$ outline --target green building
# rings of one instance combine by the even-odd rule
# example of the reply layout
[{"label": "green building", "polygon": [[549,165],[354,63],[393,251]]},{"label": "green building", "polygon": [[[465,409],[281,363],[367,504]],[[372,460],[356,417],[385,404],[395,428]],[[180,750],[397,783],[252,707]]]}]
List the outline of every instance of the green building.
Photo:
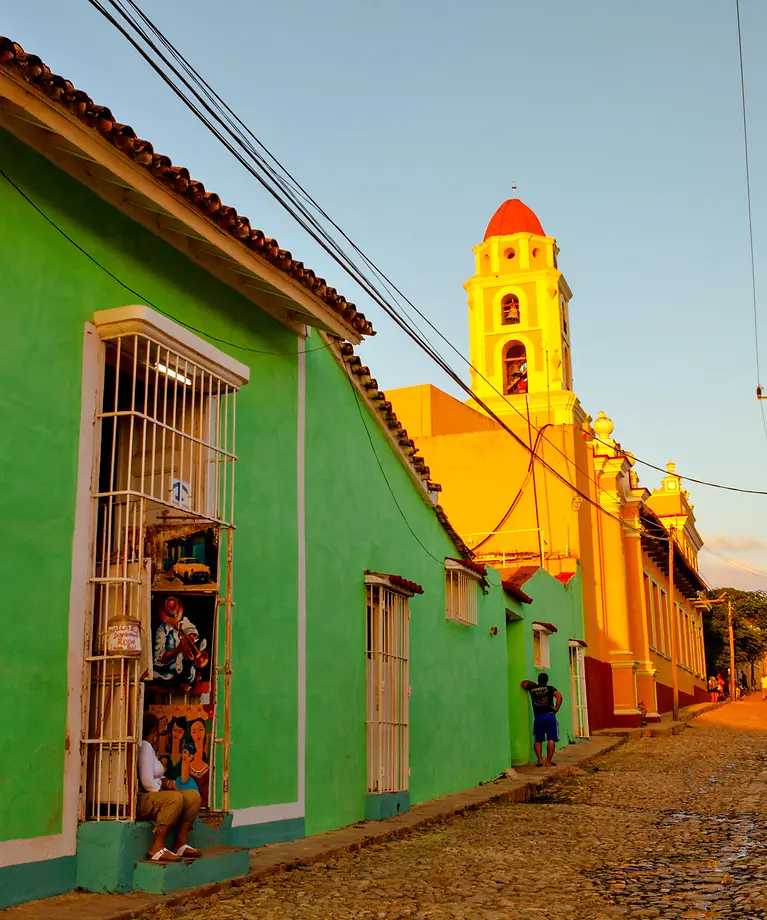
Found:
[{"label": "green building", "polygon": [[528,695],[520,686],[523,680],[536,681],[539,673],[548,673],[550,685],[562,692],[563,702],[558,715],[560,740],[557,749],[589,738],[589,729],[585,679],[581,577],[580,571],[556,577],[540,566],[522,566],[504,570],[503,586],[506,596],[506,630],[509,684],[509,732],[512,764],[524,764],[534,760],[532,727],[533,717]]},{"label": "green building", "polygon": [[[510,765],[507,601],[497,572],[477,566],[438,506],[439,490],[374,380],[351,349],[373,330],[351,303],[112,115],[10,41],[0,38],[0,275],[2,279],[4,351],[2,370],[5,650],[5,680],[14,701],[6,715],[0,769],[0,907],[73,889],[167,891],[246,871],[248,848],[387,815],[490,779]],[[150,826],[135,820],[136,757],[142,713],[158,714],[168,775],[179,769],[180,745],[194,746],[190,769],[207,807],[195,833],[198,845],[225,843],[235,848],[224,857],[158,875],[144,862]],[[169,635],[185,651],[166,657]]]}]

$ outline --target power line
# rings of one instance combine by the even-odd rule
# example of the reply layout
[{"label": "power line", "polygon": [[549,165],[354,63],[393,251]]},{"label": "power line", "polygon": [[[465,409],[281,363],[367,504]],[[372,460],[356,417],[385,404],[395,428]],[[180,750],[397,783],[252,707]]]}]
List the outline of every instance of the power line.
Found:
[{"label": "power line", "polygon": [[[62,228],[0,167],[0,174],[17,193],[54,229],[84,256],[122,287],[163,315],[197,334],[234,348],[265,355],[296,355],[296,352],[286,353],[266,352],[213,336],[209,333],[184,321],[161,308],[123,281],[78,243]],[[377,453],[363,415],[362,419],[371,446],[382,474],[394,501],[410,532],[423,549],[433,560],[438,561],[422,543],[413,530],[397,500]],[[552,470],[570,489],[583,497],[605,514],[625,526],[625,522],[596,503],[561,476],[556,470]],[[529,473],[536,458],[548,467],[546,463],[536,456],[537,440],[534,448],[526,445],[515,433],[510,432],[531,455]],[[304,350],[304,354],[321,351],[333,346],[334,342],[330,340],[320,347]],[[667,544],[669,537],[652,535],[644,533],[644,537]],[[363,412],[354,385],[346,373],[350,386],[352,387],[359,412]],[[513,508],[513,504],[504,517],[506,519]],[[463,385],[469,394],[473,391]],[[639,533],[643,532],[634,528]]]},{"label": "power line", "polygon": [[[287,353],[273,352],[256,349],[233,342],[217,337],[181,320],[159,307],[150,300],[128,285],[101,263],[81,246],[50,218],[14,181],[10,178],[6,172],[0,169],[0,173],[13,188],[56,230],[82,254],[113,279],[117,283],[144,302],[151,306],[159,312],[183,326],[198,334],[202,335],[210,339],[237,349],[258,354],[295,357],[296,353],[292,352]],[[531,454],[531,462],[530,469],[536,459],[545,467],[548,469],[570,489],[583,498],[593,506],[618,522],[623,523],[618,517],[607,512],[599,503],[595,502],[592,498],[581,491],[561,475],[558,471],[554,469],[544,460],[536,455],[537,444],[546,426],[539,430],[535,449],[525,444],[524,441],[503,423],[501,419],[487,407],[476,396],[455,374],[438,353],[435,352],[427,339],[425,345],[422,338],[412,331],[408,326],[404,325],[402,319],[397,315],[391,316],[422,349],[426,351],[439,365],[447,373],[471,396],[473,397],[478,404],[484,408],[486,412],[498,422],[504,430],[517,440],[521,445],[525,449]],[[734,487],[722,486],[718,484],[707,482],[703,480],[693,480],[690,476],[685,478],[707,485],[719,488],[725,488],[735,491],[747,492],[751,494],[767,494],[759,490],[750,490],[738,489]],[[141,51],[136,44],[114,20],[107,14],[96,0],[90,0],[96,7],[101,10],[138,50]],[[411,305],[445,341],[462,357],[463,357],[431,322],[413,306],[409,300],[408,301]],[[319,348],[305,350],[305,355],[314,351],[322,350],[331,346],[333,342],[329,342]],[[417,536],[413,531],[406,519],[398,502],[397,505],[408,527],[416,540],[420,543]],[[668,536],[662,537],[647,535],[644,535],[659,542],[668,542]],[[646,461],[639,461],[656,469],[663,471],[661,468],[649,463]],[[387,478],[386,482],[396,503],[396,499]],[[720,554],[717,554],[723,559],[737,565],[738,563],[733,560],[729,560]],[[437,559],[421,544],[422,548],[430,555],[432,559]],[[357,394],[355,389],[354,394],[357,401],[358,408],[361,411]],[[394,287],[400,295],[404,297],[399,290],[386,279],[389,285]],[[512,506],[503,519],[507,518],[513,507],[513,502]],[[368,258],[362,254],[366,261],[372,266],[372,264]],[[378,269],[375,269],[378,274],[386,278]],[[570,461],[562,451],[557,448],[558,451]],[[375,452],[375,447],[371,440],[371,446]],[[141,52],[144,57],[151,63],[145,54]],[[362,252],[357,247],[352,244],[357,251]],[[380,465],[380,461],[376,453],[376,458]],[[381,466],[381,471],[385,478],[385,474]],[[207,125],[216,133],[212,126]],[[350,239],[344,234],[346,240]],[[128,1],[135,7],[131,0]],[[520,411],[515,407],[515,411]],[[370,438],[369,431],[367,436]],[[159,71],[157,67],[154,68]]]},{"label": "power line", "polygon": [[[364,274],[363,270],[345,253],[297,198],[294,190],[336,229],[391,291],[395,292],[447,345],[519,415],[524,419],[524,414],[495,387],[373,262],[311,196],[199,74],[154,23],[144,14],[133,0],[125,0],[162,44],[182,66],[190,79],[202,86],[201,94],[162,53],[135,18],[121,6],[120,0],[106,0],[131,26],[239,146],[263,168],[304,219],[299,216],[270,185],[263,175],[243,158],[188,98],[104,7],[100,0],[89,0],[126,38],[182,101],[315,240],[363,289],[410,338],[417,344],[479,405],[528,451],[529,447],[497,415],[464,384],[415,323],[400,314],[396,309]],[[290,181],[283,180],[255,149],[251,143],[244,140],[237,126],[241,126]],[[767,494],[765,490],[740,489],[690,477],[682,477],[707,486],[752,494]],[[593,505],[593,500],[564,479],[541,457],[536,457],[541,464]],[[552,441],[546,438],[546,442],[584,475],[590,475]],[[664,472],[661,468],[647,461],[639,460],[645,465]]]},{"label": "power line", "polygon": [[363,412],[356,388],[353,382],[349,379],[349,384],[352,391],[359,414],[372,451],[378,467],[394,503],[408,530],[424,552],[432,559],[444,568],[444,559],[439,559],[433,555],[420,539],[409,522],[397,498],[393,488],[387,476],[375,445]]},{"label": "power line", "polygon": [[[125,37],[181,100],[203,123],[253,176],[257,179],[312,237],[363,289],[406,334],[462,389],[492,418],[527,451],[532,453],[531,448],[482,400],[461,379],[412,321],[402,315],[386,298],[332,239],[307,212],[305,207],[296,201],[292,194],[286,193],[294,207],[287,204],[283,196],[270,186],[266,179],[221,133],[185,94],[173,82],[164,71],[98,0],[88,0]],[[106,0],[133,27],[164,63],[233,139],[235,143],[260,162],[262,158],[254,153],[252,145],[245,142],[201,96],[159,49],[146,33],[120,5],[119,0]],[[599,502],[580,490],[541,457],[537,460],[566,486],[599,511],[613,517]],[[425,320],[446,341],[444,337],[429,320]],[[163,45],[171,47],[170,41],[163,37]],[[371,260],[364,256],[366,262],[372,266]],[[137,8],[133,0],[129,0],[133,8]],[[379,276],[384,273],[374,269]],[[304,221],[296,211],[304,216]]]},{"label": "power line", "polygon": [[[260,154],[228,122],[221,112],[220,106],[207,100],[208,92],[199,92],[157,46],[147,34],[123,8],[117,0],[107,0],[153,51],[165,66],[197,101],[197,104],[177,86],[166,72],[99,0],[88,0],[127,40],[182,102],[238,161],[293,218],[304,230],[384,311],[395,323],[412,335],[411,322],[397,313],[348,255],[344,252],[286,184],[276,176]],[[213,122],[217,123],[232,140],[227,140]],[[167,47],[172,44],[163,37],[163,42]],[[238,148],[244,149],[247,158]],[[415,327],[418,334],[423,337],[422,333]],[[154,26],[155,33],[162,35]],[[256,167],[247,157],[256,162]],[[270,181],[278,186],[274,188]]]},{"label": "power line", "polygon": [[[496,420],[507,433],[508,433],[535,459],[571,490],[577,494],[601,512],[613,517],[602,505],[580,490],[542,458],[537,456],[528,444],[513,431],[480,399],[473,392],[454,372],[429,342],[420,335],[416,328],[412,328],[410,324],[404,321],[397,312],[395,308],[391,307],[377,292],[371,291],[375,299],[386,311],[403,331],[421,347],[452,379],[486,411],[488,415]],[[153,62],[149,56],[126,31],[104,8],[97,0],[89,0],[132,44],[174,90],[185,103],[200,117],[203,122],[227,147],[236,157],[248,167],[249,171],[255,175],[255,170],[243,161],[243,159],[231,146],[210,123],[178,89],[167,78],[159,67]],[[117,281],[137,296],[142,297],[139,293],[135,291],[110,272],[104,266],[100,266]],[[82,253],[96,262],[96,260],[74,241],[67,237]],[[26,196],[25,196],[48,221],[52,223],[48,217]],[[217,340],[235,347],[244,348],[243,346],[239,346],[235,343],[227,342],[218,338]],[[289,207],[289,211],[303,226],[303,222],[294,213]],[[449,341],[430,323],[429,323],[445,341]],[[279,195],[274,195],[283,206],[284,202]],[[109,0],[116,9],[120,9],[114,0]],[[268,184],[263,180],[263,177],[258,177],[261,182],[268,188]],[[54,222],[53,225],[60,232],[64,233]],[[561,453],[566,456],[556,445],[552,445]],[[345,269],[346,267],[338,258],[337,260]],[[195,331],[205,334],[202,330],[192,329]],[[165,45],[171,45],[168,41],[164,40]],[[244,349],[257,352],[257,349]],[[156,45],[152,44],[153,49],[157,50]],[[16,186],[15,186],[20,193],[25,194]],[[145,301],[154,307],[149,300]],[[184,81],[185,85],[189,85],[187,81]],[[128,21],[133,23],[133,19]],[[366,261],[371,261],[365,257]],[[323,245],[323,248],[329,248]],[[131,4],[136,8],[135,4]],[[447,342],[452,346],[452,343]]]},{"label": "power line", "polygon": [[706,552],[720,559],[730,565],[744,570],[750,573],[758,575],[767,578],[767,571],[759,569],[741,561],[730,558],[712,549],[703,544],[702,549]]},{"label": "power line", "polygon": [[[4,169],[0,166],[0,174],[13,189],[51,226],[82,254],[124,289],[155,310],[162,315],[172,320],[185,328],[210,340],[243,351],[262,355],[296,357],[296,352],[276,352],[257,349],[223,339],[190,324],[165,310],[126,283],[85,249],[36,204],[34,200],[12,179]],[[328,343],[319,348],[311,350],[321,350],[329,347]]]},{"label": "power line", "polygon": [[[740,8],[740,0],[735,0],[741,101],[743,142],[747,206],[747,218],[749,242],[751,287],[752,295],[754,338],[756,373],[757,379],[757,398],[761,396],[760,356],[754,249],[750,168],[745,85]],[[767,419],[762,401],[758,399],[765,437],[767,438]]]},{"label": "power line", "polygon": [[[375,300],[395,322],[414,341],[469,395],[474,399],[477,404],[485,410],[488,415],[496,420],[500,426],[518,442],[531,455],[533,462],[537,459],[539,463],[547,469],[569,489],[578,495],[598,510],[620,523],[620,519],[603,508],[601,504],[575,486],[541,457],[537,457],[533,448],[527,444],[498,417],[457,375],[416,327],[400,315],[395,308],[390,305],[370,283],[368,279],[362,276],[362,280],[367,290]],[[162,71],[138,45],[119,23],[111,16],[97,0],[89,0],[132,44],[171,87],[176,93],[195,113],[203,122],[246,167],[252,174],[256,175],[255,171],[231,146],[199,111],[182,92],[169,81]],[[74,241],[46,215],[31,200],[15,183],[11,183],[41,215],[71,242],[80,251],[106,272],[117,282],[160,312],[164,312],[124,283]],[[307,229],[300,219],[268,185],[263,178],[256,176],[259,180],[295,218],[303,227]],[[221,339],[208,335],[212,340],[221,342],[230,346],[257,353],[276,354],[283,354],[272,352],[264,352]],[[353,276],[359,277],[359,270],[357,266],[348,267],[338,256],[334,255],[339,264]],[[205,336],[205,332],[182,322],[186,327]],[[667,542],[668,537],[650,537],[658,541]],[[432,324],[428,323],[446,342],[447,340]],[[312,236],[328,251],[328,246],[324,245],[313,233]],[[113,0],[108,0],[114,8],[121,9]],[[365,255],[365,261],[373,265]],[[156,46],[152,44],[153,49],[158,53]],[[183,81],[185,85],[189,86],[188,81]],[[381,271],[376,270],[380,276]],[[165,45],[169,45],[166,39]],[[135,8],[135,4],[131,4]]]},{"label": "power line", "polygon": [[[760,495],[767,495],[767,490],[762,490],[750,489],[722,484],[700,479],[674,472],[674,475],[684,480],[709,487],[743,494]],[[666,473],[666,469],[637,457],[632,452],[632,457],[640,464],[661,472]]]}]

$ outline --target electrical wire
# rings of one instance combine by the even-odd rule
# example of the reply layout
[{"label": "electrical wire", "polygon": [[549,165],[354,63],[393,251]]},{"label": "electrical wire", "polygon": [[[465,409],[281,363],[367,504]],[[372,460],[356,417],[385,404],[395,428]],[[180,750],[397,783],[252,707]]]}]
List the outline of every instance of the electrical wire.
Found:
[{"label": "electrical wire", "polygon": [[[160,50],[157,45],[124,9],[117,0],[106,0],[138,34],[196,100],[197,104],[184,93],[121,23],[115,19],[99,0],[88,0],[129,42],[175,94],[198,118],[219,141],[305,231],[397,324],[412,336],[416,334],[424,338],[420,330],[411,328],[411,323],[394,310],[364,275],[354,261],[341,250],[312,214],[283,183],[278,182],[279,189],[274,188],[263,173],[263,158],[235,131],[228,124],[225,118],[204,97]],[[238,147],[255,160],[261,171],[240,151]],[[223,128],[232,140],[227,139],[216,126],[214,122]],[[267,169],[266,174],[273,179],[273,174]],[[205,110],[200,112],[199,105]]]},{"label": "electrical wire", "polygon": [[[263,156],[256,154],[251,145],[246,145],[273,177],[277,178],[277,170],[286,177],[293,189],[333,227],[375,273],[389,289],[397,294],[468,367],[530,425],[529,418],[475,366],[364,252],[316,201],[301,184],[269,150],[243,121],[178,50],[133,0],[125,0],[140,18],[192,79],[198,81],[213,106],[219,113],[224,112],[230,123],[241,128],[275,165],[276,169],[268,166]],[[751,268],[755,331],[757,335],[756,293],[750,183],[742,52],[739,7],[736,0],[743,111],[744,145],[746,157],[746,170]],[[681,478],[704,486],[749,494],[767,494],[767,490],[743,489],[679,474]],[[130,15],[120,5],[120,0],[107,0],[128,19],[156,52],[156,46]],[[546,437],[546,442],[582,474],[589,475],[554,442]],[[664,468],[633,455],[636,460],[646,466],[666,473]],[[760,401],[765,430],[767,436],[767,419]],[[759,352],[756,348],[757,378],[759,374]],[[230,132],[236,140],[241,140],[235,132]],[[532,431],[539,432],[538,428],[532,424]]]},{"label": "electrical wire", "polygon": [[[75,240],[47,214],[36,203],[9,175],[0,165],[0,176],[51,226],[82,254],[124,289],[136,297],[143,303],[151,307],[162,315],[187,329],[212,341],[243,351],[262,355],[286,357],[296,357],[296,352],[276,352],[256,349],[218,337],[187,322],[175,316],[162,308],[126,283],[84,248]],[[322,346],[306,351],[324,350],[333,344],[327,343]]]},{"label": "electrical wire", "polygon": [[427,555],[441,566],[444,567],[444,558],[440,559],[433,555],[420,539],[409,522],[397,498],[393,488],[387,476],[377,451],[364,414],[357,390],[353,382],[349,380],[350,385],[361,420],[377,465],[395,505],[407,528],[420,547]]},{"label": "electrical wire", "polygon": [[[757,396],[761,396],[760,356],[754,247],[752,209],[751,182],[747,119],[741,20],[739,0],[735,0],[741,102],[743,143],[747,206],[747,218],[749,242],[751,287],[752,295],[755,357],[757,384]],[[759,398],[759,404],[765,437],[767,438],[767,419],[761,398]]]},{"label": "electrical wire", "polygon": [[545,425],[538,431],[531,455],[526,474],[518,490],[506,511],[500,520],[490,532],[478,543],[471,548],[474,553],[482,546],[495,536],[511,515],[522,497],[526,487],[532,477],[537,448],[544,431],[549,426]]},{"label": "electrical wire", "polygon": [[[237,349],[261,354],[282,356],[287,353],[279,353],[262,351],[217,337],[176,317],[158,306],[123,281],[78,243],[62,228],[0,167],[0,174],[13,189],[55,230],[84,256],[122,287],[163,315],[197,334]],[[431,559],[443,565],[445,561],[437,559],[423,544],[411,526],[397,499],[393,489],[386,475],[376,449],[363,414],[356,388],[346,373],[353,392],[371,448],[388,489],[406,525],[416,541]],[[528,472],[531,472],[534,461],[542,459],[537,457],[535,451],[543,431],[539,431],[535,446],[531,448],[515,435],[525,449],[529,452],[531,457]],[[634,527],[637,533],[657,542],[668,543],[669,537],[649,535]],[[323,346],[304,350],[303,355],[331,348],[335,343],[329,339]],[[554,470],[552,471],[573,491],[596,504]],[[508,517],[521,494],[521,490],[498,526],[502,526],[503,521]],[[597,505],[598,509],[625,526],[621,519]]]},{"label": "electrical wire", "polygon": [[758,575],[767,578],[767,571],[754,567],[741,561],[730,558],[712,549],[703,544],[702,550],[720,559],[730,565],[744,570],[750,573]]},{"label": "electrical wire", "polygon": [[[285,168],[279,161],[274,158],[256,136],[222,99],[214,92],[210,86],[188,62],[161,33],[132,0],[126,0],[135,12],[152,30],[161,40],[163,44],[168,50],[184,68],[188,74],[198,80],[205,90],[209,99],[217,102],[225,111],[232,120],[250,136],[255,143],[274,161],[279,169],[288,177],[297,193],[301,195],[306,203],[315,207],[318,211],[342,236],[363,259],[366,264],[370,267],[389,289],[395,292],[417,313],[442,340],[446,342],[451,349],[463,360],[467,363],[472,370],[476,373],[498,393],[497,389],[479,372],[441,332],[397,287],[365,254],[348,236],[332,218],[311,198],[306,191]],[[746,157],[747,187],[747,191],[749,215],[749,233],[751,253],[752,285],[752,290],[754,306],[754,315],[756,346],[757,376],[760,377],[759,366],[758,331],[757,319],[755,279],[753,247],[753,238],[751,208],[750,179],[750,173],[748,161],[747,126],[746,121],[745,98],[745,90],[743,76],[742,51],[742,46],[739,11],[738,7],[738,29],[739,47],[741,71],[741,87],[743,107],[744,125],[744,142]],[[425,551],[434,559],[435,559],[423,545],[415,533],[410,526],[401,508],[397,502],[396,497],[386,476],[377,454],[366,423],[365,424],[366,432],[373,450],[375,454],[378,465],[400,513],[413,536]],[[742,489],[734,487],[686,476],[682,477],[680,474],[680,477],[696,483],[711,487],[725,489],[729,491],[741,492],[749,494],[767,494],[767,492],[763,490]],[[557,471],[553,470],[542,458],[537,457],[537,449],[544,431],[547,426],[543,426],[540,430],[536,428],[537,432],[535,445],[530,451],[531,458],[525,482],[527,482],[532,471],[536,459],[557,476]],[[94,6],[100,9],[120,30],[153,67],[162,75],[159,70],[148,57],[125,32],[118,24],[114,22],[103,9],[95,0],[91,0]],[[512,501],[506,513],[494,530],[495,533],[508,518],[512,512],[524,489],[524,482],[522,487]],[[310,224],[318,231],[320,236],[327,239],[327,235],[317,226],[317,222],[313,219],[309,217],[305,208],[298,208],[304,217],[309,219]],[[596,503],[588,496],[576,489],[572,489],[579,495],[604,512],[605,511],[600,504]],[[636,460],[646,466],[664,472],[663,468],[637,457]],[[276,171],[265,164],[263,158],[260,158],[261,163],[267,170],[274,180],[276,177]],[[443,359],[436,362],[453,378],[452,370],[447,368]],[[364,419],[356,390],[352,384],[353,389],[356,402],[364,424]],[[506,398],[506,394],[499,393],[511,407],[521,415],[517,407]],[[415,335],[411,332],[408,333],[412,339],[417,335],[422,341],[426,338],[419,329]],[[548,443],[564,456],[567,455],[556,445],[547,439]],[[512,437],[516,435],[506,425],[501,424]],[[562,477],[558,476],[563,482],[571,488],[573,488],[571,483]],[[353,274],[358,283],[362,282],[360,276],[356,271]],[[297,219],[296,214],[291,211],[282,201],[279,202]],[[256,152],[251,145],[250,150],[251,155],[255,156]],[[488,413],[493,417],[500,423],[500,419],[493,413]],[[527,447],[519,437],[516,438],[523,447]],[[321,246],[320,240],[309,231],[308,231]],[[119,9],[119,5],[111,0],[113,7]],[[363,288],[367,288],[367,292],[372,293],[366,284],[362,284]],[[156,46],[149,42],[150,46],[157,52]],[[189,90],[193,91],[187,82],[183,81]],[[336,258],[337,262],[348,271],[348,269]],[[372,298],[383,306],[378,297]],[[464,386],[463,388],[473,396],[475,395]],[[430,351],[436,351],[429,342]],[[765,420],[765,432],[767,435],[767,420]],[[488,537],[478,545],[482,545],[490,538]],[[216,133],[216,131],[208,123],[208,127]],[[131,20],[135,28],[136,24],[135,20]],[[397,324],[402,327],[401,319]],[[145,40],[149,41],[145,34],[144,36]],[[764,419],[764,412],[762,407],[763,421]],[[572,458],[566,457],[572,463]],[[478,400],[478,404],[482,405],[482,402]],[[728,561],[727,557],[720,557]],[[385,311],[391,316],[390,311]],[[487,412],[487,407],[483,407]],[[662,540],[664,538],[654,538]],[[737,0],[735,5],[738,6]],[[125,15],[124,11],[120,11]],[[306,226],[302,224],[306,230]],[[528,426],[530,422],[528,418]],[[198,117],[201,117],[198,112]]]},{"label": "electrical wire", "polygon": [[[294,208],[287,204],[283,196],[270,186],[266,180],[220,132],[183,92],[176,86],[163,70],[115,18],[104,7],[99,0],[88,0],[133,46],[181,100],[209,129],[236,158],[273,196],[303,228],[346,272],[350,274],[395,323],[400,328],[440,366],[446,374],[513,438],[527,451],[531,453],[531,448],[482,400],[473,392],[447,363],[413,322],[402,316],[360,271],[356,264],[337,249],[324,231],[317,228],[316,221],[309,227],[295,211],[305,214],[305,209],[291,198]],[[599,511],[613,517],[601,504],[579,489],[540,456],[537,460],[568,488],[573,491]],[[200,95],[167,59],[141,28],[138,32],[166,65],[200,102]],[[125,13],[118,0],[107,0],[113,8],[123,16],[129,24],[136,28],[135,20]],[[202,105],[221,125],[223,121],[203,99]],[[243,140],[228,128],[228,132],[241,147]]]},{"label": "electrical wire", "polygon": [[[421,335],[419,330],[401,317],[392,307],[383,300],[377,292],[372,291],[371,295],[385,310],[395,322],[401,328],[469,395],[473,398],[478,405],[491,417],[527,451],[531,454],[533,464],[536,459],[569,489],[574,492],[598,510],[621,523],[620,519],[603,508],[601,504],[580,490],[542,458],[536,456],[531,446],[527,444],[513,431],[461,380],[427,340]],[[240,345],[211,335],[189,324],[175,318],[154,304],[117,277],[71,238],[42,211],[4,172],[3,174],[8,182],[56,229],[73,245],[84,255],[90,259],[118,283],[151,306],[193,331],[226,345],[255,353],[275,355],[288,355],[292,357],[295,353],[266,352]],[[163,78],[168,83],[161,70],[115,20],[109,14],[97,0],[89,0],[98,10],[102,12]],[[190,106],[203,121],[222,141],[233,154],[243,163],[242,159],[198,111]],[[169,84],[186,104],[190,105],[189,101],[170,82]],[[660,542],[668,542],[668,537],[651,536],[650,538]],[[433,325],[429,323],[445,341],[449,341]],[[287,208],[294,218],[302,223],[291,209]],[[278,195],[274,196],[285,206]],[[117,7],[113,0],[109,0],[113,6]],[[335,259],[347,270],[340,260]],[[370,289],[366,283],[367,289],[370,293]],[[321,240],[316,241],[322,245]],[[267,187],[263,180],[259,179]],[[312,349],[307,352],[320,349]],[[254,171],[249,167],[250,172]]]},{"label": "electrical wire", "polygon": [[[673,475],[677,476],[681,479],[701,485],[721,490],[729,491],[743,494],[760,495],[767,495],[767,490],[762,490],[750,489],[732,486],[700,479],[686,475],[680,474],[675,472]],[[633,459],[643,465],[666,474],[666,469],[642,459],[632,453]]]}]

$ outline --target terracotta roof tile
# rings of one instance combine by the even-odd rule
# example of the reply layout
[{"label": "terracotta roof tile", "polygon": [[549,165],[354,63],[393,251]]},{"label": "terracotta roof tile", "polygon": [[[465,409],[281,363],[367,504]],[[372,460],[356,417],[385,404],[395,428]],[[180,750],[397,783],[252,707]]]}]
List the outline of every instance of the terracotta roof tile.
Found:
[{"label": "terracotta roof tile", "polygon": [[534,599],[528,595],[523,589],[512,580],[504,580],[501,585],[505,591],[521,603],[532,604]]},{"label": "terracotta roof tile", "polygon": [[533,603],[533,598],[528,595],[522,588],[530,578],[539,570],[540,566],[536,565],[529,565],[502,569],[502,586],[506,591],[518,600],[524,603]]},{"label": "terracotta roof tile", "polygon": [[553,624],[549,622],[539,621],[533,621],[533,625],[543,627],[547,632],[554,633],[558,632],[558,628]]},{"label": "terracotta roof tile", "polygon": [[292,257],[291,253],[280,248],[276,240],[267,238],[263,232],[252,227],[248,218],[223,203],[217,194],[206,190],[202,182],[192,179],[186,167],[174,165],[167,156],[155,152],[150,142],[137,137],[131,126],[119,123],[109,108],[98,105],[84,92],[75,88],[71,82],[55,74],[35,55],[29,54],[17,43],[0,35],[0,66],[13,72],[82,121],[140,166],[161,181],[176,194],[188,201],[229,234],[307,289],[347,322],[360,335],[375,335],[372,326],[365,316],[325,281]]}]

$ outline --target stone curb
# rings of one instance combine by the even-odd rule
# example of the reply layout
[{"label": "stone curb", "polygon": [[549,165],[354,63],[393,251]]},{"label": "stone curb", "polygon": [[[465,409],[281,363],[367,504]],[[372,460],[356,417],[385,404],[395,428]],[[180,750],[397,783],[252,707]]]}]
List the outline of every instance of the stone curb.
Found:
[{"label": "stone curb", "polygon": [[663,720],[659,722],[651,723],[643,727],[631,728],[618,728],[597,730],[591,734],[597,737],[623,737],[628,741],[634,740],[644,737],[653,737],[657,738],[680,734],[688,727],[689,723],[702,714],[728,705],[733,702],[728,699],[717,703],[706,702],[680,709],[678,721]]},{"label": "stone curb", "polygon": [[[251,872],[246,876],[199,887],[163,897],[153,904],[112,914],[107,920],[131,920],[156,913],[159,909],[181,906],[233,888],[241,887],[270,876],[331,859],[377,844],[410,836],[426,827],[440,824],[456,816],[469,813],[489,804],[503,802],[532,802],[540,790],[570,775],[576,770],[631,740],[625,734],[608,739],[608,744],[576,761],[556,767],[549,773],[528,780],[512,779],[491,781],[479,787],[449,796],[444,799],[463,797],[475,793],[474,801],[455,803],[446,802],[438,812],[422,815],[420,819],[405,826],[386,826],[387,821],[381,822],[382,827],[379,832],[373,832],[354,842],[331,845],[314,853],[301,855],[269,865]],[[420,807],[434,806],[440,799],[427,803]],[[399,819],[387,819],[393,823]],[[480,791],[488,790],[481,796]]]},{"label": "stone curb", "polygon": [[[681,710],[679,722],[656,723],[646,728],[600,730],[593,733],[593,741],[600,742],[598,750],[585,751],[583,756],[560,765],[540,776],[519,773],[512,778],[500,778],[471,789],[418,805],[408,814],[375,823],[375,829],[360,835],[358,839],[319,844],[313,852],[298,853],[251,870],[246,876],[189,889],[168,896],[154,896],[149,903],[108,914],[100,912],[98,920],[132,920],[154,914],[165,908],[179,907],[281,873],[356,852],[363,848],[412,835],[430,826],[438,825],[458,815],[467,814],[491,803],[534,801],[540,791],[553,783],[569,776],[582,767],[631,741],[646,737],[667,737],[685,730],[689,722],[704,713],[728,704],[730,700],[714,703],[704,703]],[[310,837],[271,847],[306,847],[314,839]],[[351,831],[353,827],[327,832],[338,835]],[[268,855],[268,846],[262,851]],[[530,770],[529,766],[518,769]]]}]

